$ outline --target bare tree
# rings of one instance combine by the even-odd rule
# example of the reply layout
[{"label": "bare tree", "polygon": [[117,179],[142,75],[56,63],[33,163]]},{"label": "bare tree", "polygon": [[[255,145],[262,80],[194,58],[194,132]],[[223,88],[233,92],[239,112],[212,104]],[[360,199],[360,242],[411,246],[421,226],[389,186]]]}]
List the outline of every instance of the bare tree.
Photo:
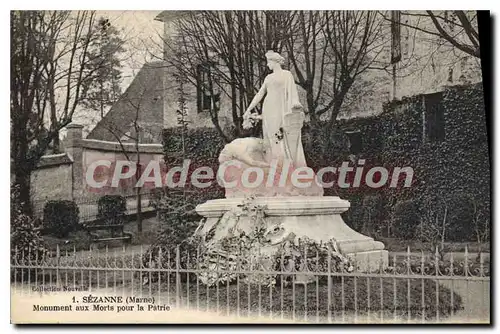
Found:
[{"label": "bare tree", "polygon": [[[124,126],[123,124],[118,124],[112,120],[104,118],[101,123],[113,136],[120,146],[122,153],[127,160],[136,164],[136,177],[137,181],[142,176],[141,159],[141,154],[140,145],[143,141],[148,131],[147,127],[143,121],[142,117],[148,108],[148,99],[152,99],[156,92],[160,93],[162,89],[156,86],[156,81],[149,81],[147,77],[136,80],[138,89],[134,89],[133,92],[128,92],[120,97],[120,101],[125,103],[128,111],[133,113],[129,123]],[[142,187],[135,187],[136,203],[137,212],[136,213],[136,220],[139,234],[143,231],[142,210]],[[129,154],[131,152],[124,145],[128,143],[132,142],[135,150],[133,155]]]},{"label": "bare tree", "polygon": [[89,60],[88,48],[94,37],[95,13],[87,11],[70,12],[66,11],[12,11],[10,16],[11,20],[11,92],[10,96],[11,116],[11,159],[15,182],[20,188],[20,196],[24,205],[23,212],[30,213],[30,174],[52,143],[57,151],[60,130],[70,123],[77,107],[87,93],[85,83],[99,67],[98,63],[93,69],[86,66]]},{"label": "bare tree", "polygon": [[[136,104],[130,101],[127,101],[135,108],[135,115],[131,125],[133,131],[125,131],[115,124],[105,124],[106,129],[115,137],[121,148],[122,153],[128,161],[136,163],[136,180],[141,176],[141,155],[139,145],[140,144],[141,128],[139,124],[139,121],[141,106],[140,102]],[[135,190],[136,194],[136,206],[137,210],[136,215],[136,219],[138,231],[140,234],[142,231],[142,203],[141,188],[137,186]],[[133,141],[135,150],[135,157],[131,156],[123,143],[127,141]]]},{"label": "bare tree", "polygon": [[[219,92],[230,99],[232,124],[237,136],[241,135],[242,129],[241,125],[243,112],[259,88],[268,72],[264,56],[266,50],[271,49],[281,51],[284,47],[284,43],[292,25],[294,14],[290,12],[280,11],[266,11],[262,12],[248,11],[201,11],[186,14],[176,20],[175,27],[177,36],[175,40],[165,44],[173,55],[165,60],[176,70],[179,75],[184,75],[191,84],[198,89],[203,89],[211,96],[215,96]],[[218,118],[219,111],[215,104],[211,104],[209,111],[213,124],[224,140],[229,141],[230,136],[223,131]],[[205,80],[200,80],[200,70],[205,74]]]},{"label": "bare tree", "polygon": [[[449,11],[427,11],[423,12],[413,11],[402,11],[401,14],[416,19],[411,22],[396,22],[402,26],[408,27],[424,33],[432,37],[441,38],[454,47],[476,58],[480,58],[480,46],[479,35],[477,25],[477,16],[476,12],[459,10]],[[387,20],[392,20],[389,16],[382,12],[383,17]]]},{"label": "bare tree", "polygon": [[354,11],[327,11],[323,12],[315,11],[307,12],[301,11],[295,13],[296,19],[286,42],[287,53],[298,84],[306,93],[307,108],[313,127],[317,127],[320,119],[328,119],[329,127],[333,126],[349,92],[362,73],[375,68],[388,40],[382,30],[382,21],[374,12]]},{"label": "bare tree", "polygon": [[478,254],[478,258],[480,258],[484,245],[490,238],[490,225],[489,227],[490,221],[484,215],[484,210],[481,209],[477,200],[471,196],[469,196],[470,202],[472,205],[472,223],[474,230],[474,236],[478,244],[479,249]]},{"label": "bare tree", "polygon": [[[204,89],[212,99],[216,94],[217,84],[214,80],[216,68],[213,64],[209,45],[204,37],[203,32],[204,28],[195,17],[201,14],[191,13],[183,17],[178,19],[176,28],[179,36],[170,44],[164,44],[171,49],[171,56],[166,60],[174,72],[174,76],[182,76],[197,89]],[[225,140],[229,141],[219,122],[218,113],[218,109],[215,103],[210,103],[208,111],[213,124],[216,129]],[[206,81],[200,83],[200,71],[206,73]]]},{"label": "bare tree", "polygon": [[323,92],[325,81],[325,73],[328,67],[332,65],[329,59],[328,47],[324,33],[327,21],[326,13],[318,12],[308,12],[300,11],[296,13],[297,18],[294,23],[294,33],[290,34],[286,42],[287,56],[296,75],[297,84],[305,90],[306,96],[307,110],[310,116],[312,123],[317,126],[318,120],[318,114],[320,115],[328,109],[328,105],[317,112],[319,106],[320,100],[324,97]]},{"label": "bare tree", "polygon": [[375,12],[369,11],[335,11],[333,12],[326,12],[326,17],[325,36],[328,44],[331,49],[333,65],[331,76],[331,90],[332,94],[331,99],[325,107],[316,111],[317,116],[329,111],[329,122],[331,128],[334,124],[344,101],[349,91],[359,76],[376,64],[379,58],[386,49],[383,47],[387,44],[387,39],[382,28],[382,21]]},{"label": "bare tree", "polygon": [[[382,19],[373,12],[359,12],[247,11],[203,11],[186,14],[176,20],[175,27],[177,38],[175,42],[165,43],[172,53],[176,51],[183,55],[169,58],[165,60],[186,76],[193,85],[199,89],[202,84],[211,95],[215,87],[231,100],[231,113],[233,125],[238,136],[241,132],[241,121],[242,113],[257,91],[268,72],[264,55],[268,49],[286,53],[291,69],[296,75],[297,84],[305,90],[308,110],[312,124],[317,125],[319,118],[327,114],[332,127],[341,108],[346,95],[360,74],[372,68],[381,53],[387,40],[381,30]],[[229,140],[228,135],[223,132],[218,120],[218,110],[212,107],[209,111],[215,127],[224,139]],[[209,74],[207,82],[199,82],[199,72],[200,66]]]},{"label": "bare tree", "polygon": [[448,206],[445,202],[440,205],[432,201],[428,200],[424,206],[425,210],[422,215],[419,229],[422,241],[429,243],[431,252],[436,252],[440,260],[443,260],[447,250],[446,246],[447,234],[450,224],[448,217]]}]

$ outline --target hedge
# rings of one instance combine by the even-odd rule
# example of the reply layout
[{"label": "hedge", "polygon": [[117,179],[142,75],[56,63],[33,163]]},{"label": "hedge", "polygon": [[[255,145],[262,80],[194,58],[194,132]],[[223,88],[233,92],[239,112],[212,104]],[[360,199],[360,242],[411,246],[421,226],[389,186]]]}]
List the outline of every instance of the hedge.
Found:
[{"label": "hedge", "polygon": [[414,239],[416,234],[416,230],[420,222],[419,207],[415,201],[411,200],[407,200],[405,201],[401,201],[396,203],[392,210],[393,236],[407,240]]},{"label": "hedge", "polygon": [[[23,261],[28,261],[32,264],[40,264],[36,263],[37,259],[40,263],[45,256],[47,249],[41,233],[41,222],[39,219],[35,219],[22,213],[22,204],[20,201],[19,190],[19,186],[11,185],[10,206],[11,213],[10,230],[10,256],[18,263],[23,263]],[[16,280],[21,278],[20,271],[18,271],[18,277],[15,277]]]},{"label": "hedge", "polygon": [[125,223],[126,203],[126,199],[120,195],[106,195],[98,198],[98,213],[97,218],[103,221],[104,224],[109,225],[119,225]]},{"label": "hedge", "polygon": [[64,238],[68,237],[69,233],[75,231],[79,225],[79,209],[74,201],[64,200],[57,200],[55,201],[48,201],[45,205],[43,214],[44,230],[53,235],[60,238]]}]

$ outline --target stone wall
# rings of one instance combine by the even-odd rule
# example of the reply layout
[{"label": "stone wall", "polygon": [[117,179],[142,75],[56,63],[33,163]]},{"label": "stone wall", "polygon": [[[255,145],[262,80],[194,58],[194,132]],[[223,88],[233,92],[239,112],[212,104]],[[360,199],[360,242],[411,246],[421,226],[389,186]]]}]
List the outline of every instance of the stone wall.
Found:
[{"label": "stone wall", "polygon": [[31,197],[36,210],[40,202],[44,202],[48,200],[59,200],[72,198],[72,168],[73,162],[66,153],[42,157],[41,161],[37,169],[31,174]]},{"label": "stone wall", "polygon": [[[67,128],[66,149],[65,153],[54,155],[43,156],[36,170],[32,173],[31,180],[32,193],[31,198],[36,210],[43,210],[43,205],[47,200],[72,199],[77,201],[88,200],[93,200],[105,194],[134,195],[134,187],[124,187],[112,189],[108,187],[103,187],[97,191],[88,187],[85,177],[88,166],[96,160],[107,160],[113,164],[119,160],[137,161],[137,155],[135,143],[124,143],[87,139],[82,139],[82,125],[70,124]],[[139,144],[139,152],[140,162],[143,167],[151,160],[161,161],[163,157],[163,149],[161,144]]]},{"label": "stone wall", "polygon": [[[110,185],[115,164],[118,160],[127,161],[137,161],[137,153],[134,144],[124,143],[122,147],[119,143],[94,140],[83,140],[82,169],[83,178],[82,187],[82,197],[89,198],[93,198],[108,194],[132,195],[136,192],[134,186],[137,180],[135,176],[126,182],[122,182],[120,187],[116,188],[105,186],[99,189],[95,189],[87,185],[85,178],[88,168],[92,163],[98,160],[103,160],[110,161],[112,165],[111,168],[103,170],[108,180],[108,185]],[[163,147],[159,144],[141,144],[139,150],[139,157],[141,166],[145,167],[152,160],[161,162],[163,159]]]}]

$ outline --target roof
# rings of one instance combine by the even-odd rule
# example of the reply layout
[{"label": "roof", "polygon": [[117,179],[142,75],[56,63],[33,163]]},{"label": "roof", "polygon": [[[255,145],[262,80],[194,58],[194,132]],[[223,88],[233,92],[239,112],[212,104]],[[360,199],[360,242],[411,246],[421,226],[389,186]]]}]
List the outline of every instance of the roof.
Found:
[{"label": "roof", "polygon": [[58,154],[48,155],[42,156],[38,164],[37,165],[37,169],[45,168],[53,166],[61,165],[66,164],[72,164],[73,160],[69,157],[67,153],[60,153],[62,154]]},{"label": "roof", "polygon": [[[120,152],[125,152],[129,153],[136,152],[136,144],[123,142],[124,143],[119,143],[115,141],[106,141],[91,139],[84,139],[82,142],[82,147],[89,149],[93,149],[101,151]],[[162,144],[139,144],[140,153],[159,154],[163,154],[163,148]]]},{"label": "roof", "polygon": [[146,63],[136,75],[129,86],[116,103],[114,103],[108,113],[98,123],[87,136],[87,139],[93,139],[109,141],[115,141],[130,129],[136,117],[137,110],[139,107],[139,121],[144,118],[152,118],[157,119],[159,124],[163,125],[163,89],[162,74],[165,63],[161,61]]},{"label": "roof", "polygon": [[163,11],[155,17],[156,22],[157,21],[161,21],[163,22],[172,21],[184,15],[195,11],[179,10],[166,10],[168,11]]}]

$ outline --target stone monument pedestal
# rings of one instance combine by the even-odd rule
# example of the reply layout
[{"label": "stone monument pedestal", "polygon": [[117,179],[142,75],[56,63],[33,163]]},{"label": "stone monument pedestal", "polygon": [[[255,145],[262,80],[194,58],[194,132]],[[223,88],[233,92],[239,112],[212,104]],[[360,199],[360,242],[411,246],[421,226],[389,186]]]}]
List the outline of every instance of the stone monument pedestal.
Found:
[{"label": "stone monument pedestal", "polygon": [[[317,242],[327,242],[334,239],[341,253],[354,262],[359,271],[372,271],[388,267],[388,251],[384,249],[384,244],[369,237],[359,233],[347,226],[340,215],[349,209],[350,203],[335,196],[304,196],[282,197],[257,197],[252,200],[252,204],[264,206],[264,220],[272,240],[276,240],[275,244],[287,236],[293,235],[296,239],[307,238]],[[245,200],[242,198],[228,198],[211,200],[196,207],[197,213],[206,218],[206,223],[196,232],[202,235],[207,235],[213,229],[212,240],[219,240],[229,235],[234,228],[236,223],[239,230],[248,231],[252,229],[252,220],[242,217],[233,224],[229,221],[220,223],[220,219],[225,213],[238,207]],[[265,247],[258,251],[272,253],[272,241],[269,247]],[[273,231],[281,230],[273,236]]]}]

